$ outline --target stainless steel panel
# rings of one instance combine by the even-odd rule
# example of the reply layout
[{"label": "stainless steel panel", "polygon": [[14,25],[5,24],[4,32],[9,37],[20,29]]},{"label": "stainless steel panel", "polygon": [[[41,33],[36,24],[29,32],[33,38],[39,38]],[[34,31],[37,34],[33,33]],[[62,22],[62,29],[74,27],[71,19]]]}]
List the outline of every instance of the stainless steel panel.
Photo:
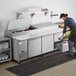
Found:
[{"label": "stainless steel panel", "polygon": [[36,38],[30,39],[28,41],[28,47],[29,57],[33,57],[41,54],[41,37]]},{"label": "stainless steel panel", "polygon": [[54,50],[54,46],[53,35],[45,35],[47,36],[43,36],[42,39],[42,53],[46,53]]},{"label": "stainless steel panel", "polygon": [[23,60],[27,58],[27,40],[23,40],[25,41],[19,41],[18,44],[18,50],[19,56],[19,60]]},{"label": "stainless steel panel", "polygon": [[19,62],[21,60],[27,59],[27,40],[20,41],[15,39],[13,41],[13,50],[14,60],[18,61]]}]

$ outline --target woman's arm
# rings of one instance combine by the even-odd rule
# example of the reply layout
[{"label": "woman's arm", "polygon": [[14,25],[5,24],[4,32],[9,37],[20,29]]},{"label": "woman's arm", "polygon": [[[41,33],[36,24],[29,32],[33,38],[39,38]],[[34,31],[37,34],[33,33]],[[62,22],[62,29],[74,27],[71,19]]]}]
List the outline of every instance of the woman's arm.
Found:
[{"label": "woman's arm", "polygon": [[64,37],[65,32],[66,34],[67,25],[67,21],[64,21],[64,27],[63,32],[60,38],[62,41]]},{"label": "woman's arm", "polygon": [[60,40],[63,40],[65,32],[64,34],[63,32],[60,38]]},{"label": "woman's arm", "polygon": [[64,22],[64,27],[62,36],[63,35],[67,32],[66,31],[68,25],[66,19]]}]

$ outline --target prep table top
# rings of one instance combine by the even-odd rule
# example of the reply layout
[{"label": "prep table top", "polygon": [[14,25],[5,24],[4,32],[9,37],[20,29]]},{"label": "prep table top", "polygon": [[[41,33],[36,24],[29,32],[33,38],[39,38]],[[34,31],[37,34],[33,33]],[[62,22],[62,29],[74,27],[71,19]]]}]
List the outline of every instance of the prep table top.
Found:
[{"label": "prep table top", "polygon": [[[26,33],[25,34],[19,35],[18,36],[14,36],[13,38],[18,39],[18,40],[25,40],[25,39],[30,39],[30,38],[39,37],[40,36],[48,35],[48,34],[54,34],[54,33],[62,32],[63,29],[60,28],[58,28],[58,25],[54,24],[52,26],[51,25],[48,25],[48,27],[47,27],[47,24],[44,24],[44,26],[42,24],[40,29],[40,25],[39,26],[37,26],[38,29],[35,29],[35,30],[26,31]],[[50,24],[50,23],[49,23]],[[36,26],[35,27],[36,27]]]}]

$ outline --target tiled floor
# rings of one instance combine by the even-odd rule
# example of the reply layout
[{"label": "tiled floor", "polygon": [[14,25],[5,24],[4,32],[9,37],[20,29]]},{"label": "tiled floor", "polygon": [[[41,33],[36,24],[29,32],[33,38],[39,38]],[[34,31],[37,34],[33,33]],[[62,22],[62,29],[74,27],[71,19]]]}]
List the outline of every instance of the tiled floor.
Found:
[{"label": "tiled floor", "polygon": [[18,76],[12,73],[7,71],[6,68],[11,66],[18,65],[14,62],[9,62],[11,63],[7,62],[7,63],[0,64],[0,76]]},{"label": "tiled floor", "polygon": [[[69,62],[56,66],[52,68],[50,68],[40,72],[33,75],[31,76],[76,76],[76,59],[74,60],[73,60]],[[6,70],[4,70],[8,67],[16,65],[18,65],[14,62],[7,63],[9,62],[1,64],[0,65],[0,76],[18,76],[14,74],[10,72],[9,72]]]}]

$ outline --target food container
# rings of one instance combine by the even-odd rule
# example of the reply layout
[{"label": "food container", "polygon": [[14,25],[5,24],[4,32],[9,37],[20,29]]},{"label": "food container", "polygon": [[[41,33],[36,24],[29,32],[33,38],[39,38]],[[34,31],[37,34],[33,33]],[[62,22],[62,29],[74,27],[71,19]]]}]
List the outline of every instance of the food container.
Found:
[{"label": "food container", "polygon": [[5,59],[3,55],[1,58],[2,61]]},{"label": "food container", "polygon": [[8,43],[6,42],[5,41],[2,45],[3,50],[4,49],[8,49]]},{"label": "food container", "polygon": [[61,43],[56,43],[55,46],[55,48],[59,49],[57,50],[62,50],[62,43],[60,42]]},{"label": "food container", "polygon": [[2,50],[2,44],[0,44],[0,50]]},{"label": "food container", "polygon": [[62,45],[62,52],[66,52],[70,50],[67,48],[69,48],[68,45],[68,41],[64,41]]},{"label": "food container", "polygon": [[6,61],[8,59],[8,55],[5,55],[4,58]]},{"label": "food container", "polygon": [[68,41],[62,41],[62,42],[55,44],[55,48],[56,48],[62,51],[62,52],[66,52],[69,51],[68,46]]},{"label": "food container", "polygon": [[8,59],[8,55],[6,54],[1,54],[0,57],[0,61],[7,60]]},{"label": "food container", "polygon": [[0,57],[0,62],[1,60],[1,55]]}]

